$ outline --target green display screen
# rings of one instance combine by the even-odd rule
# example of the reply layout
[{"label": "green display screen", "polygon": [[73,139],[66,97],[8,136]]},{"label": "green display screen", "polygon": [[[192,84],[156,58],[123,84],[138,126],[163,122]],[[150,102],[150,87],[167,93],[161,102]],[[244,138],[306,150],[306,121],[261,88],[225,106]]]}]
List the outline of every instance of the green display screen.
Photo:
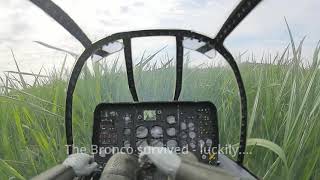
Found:
[{"label": "green display screen", "polygon": [[144,118],[142,118],[146,121],[155,121],[156,119],[156,110],[145,110],[143,113]]}]

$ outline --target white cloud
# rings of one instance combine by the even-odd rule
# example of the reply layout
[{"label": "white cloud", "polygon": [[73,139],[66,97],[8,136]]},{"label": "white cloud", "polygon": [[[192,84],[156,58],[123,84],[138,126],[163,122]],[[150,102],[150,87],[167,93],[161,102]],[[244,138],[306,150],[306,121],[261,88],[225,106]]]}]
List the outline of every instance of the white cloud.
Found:
[{"label": "white cloud", "polygon": [[[228,15],[238,2],[238,0],[157,0],[150,1],[134,0],[119,0],[110,2],[94,0],[89,1],[83,0],[53,0],[60,6],[73,18],[90,38],[94,41],[116,32],[139,29],[160,28],[180,28],[196,30],[212,37],[217,32]],[[43,65],[48,65],[52,66],[58,62],[62,61],[64,55],[44,48],[31,42],[35,39],[80,53],[84,49],[81,45],[59,25],[46,15],[40,10],[27,0],[0,1],[0,47],[0,71],[5,70],[13,69],[14,65],[10,56],[9,48],[13,48],[22,64],[27,64],[32,65],[23,67],[26,71],[30,69],[38,69]],[[298,40],[307,34],[306,45],[306,56],[310,55],[313,47],[320,38],[320,24],[315,22],[319,14],[320,1],[316,0],[307,0],[303,2],[296,0],[266,0],[250,14],[230,36],[227,40],[226,45],[235,53],[247,50],[260,54],[263,52],[274,52],[284,47],[289,41],[283,17],[285,16],[290,24],[295,37]]]}]

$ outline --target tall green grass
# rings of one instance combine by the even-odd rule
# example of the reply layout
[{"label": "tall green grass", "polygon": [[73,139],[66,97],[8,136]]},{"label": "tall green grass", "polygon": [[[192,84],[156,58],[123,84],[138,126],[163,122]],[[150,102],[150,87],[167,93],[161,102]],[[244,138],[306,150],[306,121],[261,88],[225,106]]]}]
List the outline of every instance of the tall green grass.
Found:
[{"label": "tall green grass", "polygon": [[[249,119],[248,126],[248,154],[245,160],[245,165],[259,176],[266,179],[320,179],[320,143],[318,130],[320,129],[320,99],[319,44],[315,49],[311,65],[302,64],[301,56],[302,42],[296,47],[293,42],[291,48],[286,48],[283,53],[263,60],[264,63],[240,63],[240,69],[243,76],[248,98]],[[61,68],[52,71],[45,76],[21,72],[16,61],[18,72],[7,72],[5,78],[1,79],[3,85],[1,89],[0,102],[0,179],[7,179],[13,177],[20,179],[26,179],[62,161],[66,156],[66,152],[64,132],[64,107],[66,87],[66,79],[70,74],[70,70],[65,68],[65,60]],[[199,67],[189,66],[188,60],[185,65],[181,100],[208,100],[214,102],[218,109],[221,143],[237,145],[239,137],[239,98],[234,78],[230,69],[223,66],[205,66]],[[93,111],[98,102],[109,102],[132,101],[127,85],[126,74],[119,66],[116,60],[113,65],[108,65],[102,61],[92,65],[93,70],[85,66],[78,82],[74,96],[74,120],[73,124],[75,142],[77,146],[90,146],[91,139]],[[154,65],[150,60],[156,56],[142,57],[140,62],[135,68],[135,78],[139,96],[143,100],[169,100],[173,97],[175,68],[170,60],[160,66]],[[26,74],[35,77],[34,83],[30,84],[23,79]],[[18,77],[11,74],[17,73]]]}]

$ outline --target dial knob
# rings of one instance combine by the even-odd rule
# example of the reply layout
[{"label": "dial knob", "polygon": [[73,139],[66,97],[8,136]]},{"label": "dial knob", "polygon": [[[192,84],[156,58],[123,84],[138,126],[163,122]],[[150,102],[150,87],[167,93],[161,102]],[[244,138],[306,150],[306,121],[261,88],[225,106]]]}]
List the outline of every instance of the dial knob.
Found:
[{"label": "dial knob", "polygon": [[147,128],[143,126],[139,126],[136,130],[136,137],[139,138],[145,138],[148,134],[148,129]]},{"label": "dial knob", "polygon": [[190,133],[189,131],[189,136],[192,140],[193,139],[196,137],[196,133],[192,131]]},{"label": "dial knob", "polygon": [[181,122],[180,125],[180,129],[182,130],[186,130],[187,128],[187,124],[185,122]]},{"label": "dial knob", "polygon": [[176,123],[176,121],[175,116],[171,116],[173,115],[167,117],[167,122],[168,124],[172,124]]},{"label": "dial knob", "polygon": [[207,139],[206,141],[206,145],[210,147],[211,146],[212,146],[213,141],[211,139]]},{"label": "dial knob", "polygon": [[167,146],[170,150],[170,148],[174,148],[177,147],[178,144],[176,140],[170,140],[168,141],[167,142]]},{"label": "dial knob", "polygon": [[154,126],[151,130],[151,132],[150,132],[152,137],[157,138],[163,137],[163,131],[162,127],[158,126]]},{"label": "dial knob", "polygon": [[193,126],[195,126],[194,123],[190,122],[189,124],[188,122],[188,126],[189,130],[193,131],[195,127]]},{"label": "dial knob", "polygon": [[170,136],[175,136],[176,134],[176,129],[174,128],[168,128],[167,130],[167,134]]}]

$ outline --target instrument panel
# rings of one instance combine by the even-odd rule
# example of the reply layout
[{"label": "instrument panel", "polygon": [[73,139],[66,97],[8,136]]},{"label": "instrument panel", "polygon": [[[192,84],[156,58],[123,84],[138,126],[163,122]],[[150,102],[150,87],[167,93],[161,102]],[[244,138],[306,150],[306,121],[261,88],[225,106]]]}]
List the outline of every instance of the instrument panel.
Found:
[{"label": "instrument panel", "polygon": [[145,146],[166,147],[178,152],[190,151],[196,155],[200,162],[216,165],[217,157],[216,153],[212,159],[212,153],[207,153],[218,147],[218,128],[217,111],[215,105],[210,102],[188,102],[178,101],[176,102],[150,102],[128,103],[102,103],[97,106],[94,113],[94,120],[92,142],[100,152],[95,153],[95,160],[102,168],[114,152],[115,153],[119,151],[136,154]]}]

